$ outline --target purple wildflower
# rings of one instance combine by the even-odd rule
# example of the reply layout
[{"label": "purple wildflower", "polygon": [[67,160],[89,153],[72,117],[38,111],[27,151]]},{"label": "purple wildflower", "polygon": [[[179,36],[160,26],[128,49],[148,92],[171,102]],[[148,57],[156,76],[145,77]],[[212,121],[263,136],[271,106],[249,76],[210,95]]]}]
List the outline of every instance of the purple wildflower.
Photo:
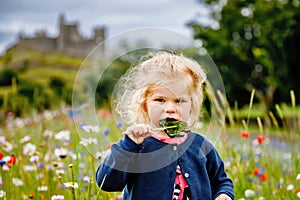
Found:
[{"label": "purple wildflower", "polygon": [[106,128],[103,132],[103,135],[106,136],[109,134],[110,130],[110,128]]},{"label": "purple wildflower", "polygon": [[116,124],[116,127],[119,128],[123,125],[123,122],[122,121],[118,121]]}]

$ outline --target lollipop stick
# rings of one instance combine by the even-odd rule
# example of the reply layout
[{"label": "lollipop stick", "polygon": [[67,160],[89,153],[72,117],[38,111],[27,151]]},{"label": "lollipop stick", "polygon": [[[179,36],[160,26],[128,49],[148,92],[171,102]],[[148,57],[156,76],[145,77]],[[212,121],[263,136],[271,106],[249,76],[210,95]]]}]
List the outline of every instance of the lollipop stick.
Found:
[{"label": "lollipop stick", "polygon": [[[175,128],[178,126],[174,125],[172,126],[162,127],[158,128],[154,128],[151,130],[156,131],[160,131],[170,128]],[[129,131],[125,131],[123,132],[122,133],[122,134],[127,135],[133,133]]]}]

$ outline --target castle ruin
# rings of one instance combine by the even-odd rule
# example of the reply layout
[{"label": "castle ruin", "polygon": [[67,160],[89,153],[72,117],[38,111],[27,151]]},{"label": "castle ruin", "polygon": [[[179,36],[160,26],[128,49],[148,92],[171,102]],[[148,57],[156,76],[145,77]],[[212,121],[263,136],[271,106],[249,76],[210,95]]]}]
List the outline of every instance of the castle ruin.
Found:
[{"label": "castle ruin", "polygon": [[[46,52],[55,52],[73,56],[85,57],[98,43],[104,42],[105,38],[105,26],[95,28],[94,33],[92,38],[86,38],[81,35],[78,30],[78,22],[68,24],[65,22],[64,15],[60,15],[59,20],[59,35],[54,38],[48,37],[45,31],[40,31],[35,33],[34,37],[26,37],[20,33],[18,42],[15,46],[30,48],[36,50]],[[101,45],[102,49],[100,50],[104,51],[104,45]]]}]

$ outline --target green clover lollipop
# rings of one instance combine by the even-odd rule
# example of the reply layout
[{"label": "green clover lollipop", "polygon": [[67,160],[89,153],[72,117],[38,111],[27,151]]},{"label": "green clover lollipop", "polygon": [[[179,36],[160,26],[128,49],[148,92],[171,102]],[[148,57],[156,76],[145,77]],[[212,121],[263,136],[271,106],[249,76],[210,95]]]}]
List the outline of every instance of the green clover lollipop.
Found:
[{"label": "green clover lollipop", "polygon": [[187,123],[182,121],[178,121],[174,119],[170,118],[165,118],[167,119],[160,120],[159,123],[160,127],[166,132],[168,136],[172,138],[176,137],[180,137],[184,136],[185,133],[189,131],[189,128]]}]

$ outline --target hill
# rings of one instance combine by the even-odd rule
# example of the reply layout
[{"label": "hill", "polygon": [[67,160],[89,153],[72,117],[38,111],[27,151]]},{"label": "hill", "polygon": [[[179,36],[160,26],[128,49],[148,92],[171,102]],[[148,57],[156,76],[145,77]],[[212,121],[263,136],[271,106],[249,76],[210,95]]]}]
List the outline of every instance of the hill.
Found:
[{"label": "hill", "polygon": [[25,111],[37,106],[41,108],[49,107],[62,100],[65,101],[70,101],[73,83],[75,79],[77,71],[79,68],[84,58],[78,57],[73,57],[61,54],[40,52],[29,48],[14,47],[5,52],[7,53],[0,58],[0,108],[3,112],[12,111],[17,112],[20,114]]},{"label": "hill", "polygon": [[[13,112],[17,115],[31,114],[33,108],[39,111],[46,109],[54,109],[60,106],[61,102],[71,105],[72,101],[72,95],[74,82],[78,71],[85,58],[81,57],[74,57],[62,54],[38,51],[33,49],[16,46],[7,51],[0,59],[0,120],[9,112]],[[97,103],[107,102],[110,97],[112,91],[117,80],[126,70],[130,65],[128,60],[119,58],[112,62],[108,68],[103,73],[101,80],[98,80],[97,73],[92,71],[87,72],[87,80],[93,84],[97,84],[97,88],[95,96]]]}]

